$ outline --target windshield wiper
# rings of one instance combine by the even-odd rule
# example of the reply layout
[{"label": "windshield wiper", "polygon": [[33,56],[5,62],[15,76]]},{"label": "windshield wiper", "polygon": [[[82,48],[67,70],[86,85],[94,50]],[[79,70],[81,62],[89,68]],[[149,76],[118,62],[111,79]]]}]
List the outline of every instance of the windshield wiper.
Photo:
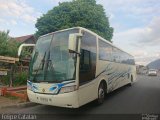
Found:
[{"label": "windshield wiper", "polygon": [[40,69],[40,68],[42,64],[42,68],[41,68],[43,71],[45,61],[46,51],[45,53],[42,60],[41,61],[41,62],[38,67],[38,69],[36,69],[36,72],[34,76],[33,77],[33,82],[37,82],[36,81],[37,74]]},{"label": "windshield wiper", "polygon": [[[46,67],[47,70],[49,66],[51,66],[51,68],[54,72],[54,69],[52,61],[50,58],[50,50],[48,53],[47,63],[45,64],[47,64]],[[50,65],[50,64],[51,64],[52,65]]]},{"label": "windshield wiper", "polygon": [[47,72],[50,65],[52,71],[54,71],[54,69],[52,61],[50,58],[50,51],[49,49],[48,56],[45,70],[46,74],[45,73],[46,76],[43,78],[47,78],[48,73],[47,75]]}]

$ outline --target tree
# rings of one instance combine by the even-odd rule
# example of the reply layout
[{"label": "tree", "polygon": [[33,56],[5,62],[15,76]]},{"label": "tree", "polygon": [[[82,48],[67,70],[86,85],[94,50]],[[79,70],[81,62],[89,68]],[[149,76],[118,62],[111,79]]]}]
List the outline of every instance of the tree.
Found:
[{"label": "tree", "polygon": [[1,56],[5,56],[16,57],[17,55],[18,48],[19,44],[16,42],[15,41],[13,38],[9,37],[9,31],[6,32],[2,31],[4,32],[0,32],[0,44],[1,42],[0,47],[0,54]]},{"label": "tree", "polygon": [[37,20],[37,22],[35,25],[38,30],[36,33],[36,36],[44,35],[45,34],[59,30],[77,26],[84,27],[91,30],[95,32],[106,39],[110,41],[111,41],[113,34],[113,29],[114,28],[110,27],[108,18],[105,13],[105,11],[102,5],[96,4],[96,0],[74,0],[70,2],[67,2],[59,3],[59,6],[54,7],[53,9],[49,11]]}]

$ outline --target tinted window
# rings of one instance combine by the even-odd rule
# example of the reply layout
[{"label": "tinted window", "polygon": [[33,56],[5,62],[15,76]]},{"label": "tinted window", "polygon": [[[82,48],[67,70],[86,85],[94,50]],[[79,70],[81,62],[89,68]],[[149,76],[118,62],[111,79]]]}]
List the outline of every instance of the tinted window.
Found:
[{"label": "tinted window", "polygon": [[102,41],[103,40],[99,40],[99,59],[102,60],[106,60],[111,61],[112,59],[112,46],[107,43]]},{"label": "tinted window", "polygon": [[80,63],[81,61],[80,66],[81,73],[83,70],[85,72],[91,69],[91,63],[90,59],[91,59],[90,55],[90,51],[85,50],[81,49],[81,56]]},{"label": "tinted window", "polygon": [[113,48],[112,57],[112,61],[117,62],[121,62],[122,58],[122,52],[118,49],[114,47]]},{"label": "tinted window", "polygon": [[135,63],[134,58],[130,55],[115,47],[110,45],[110,44],[107,43],[99,39],[99,59],[102,60],[108,60],[108,61],[120,63],[127,64],[135,65]]}]

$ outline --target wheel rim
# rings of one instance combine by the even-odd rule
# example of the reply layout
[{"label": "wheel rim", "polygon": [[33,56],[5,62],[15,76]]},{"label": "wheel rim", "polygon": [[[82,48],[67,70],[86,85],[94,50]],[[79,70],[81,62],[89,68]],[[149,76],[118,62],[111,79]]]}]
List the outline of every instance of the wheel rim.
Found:
[{"label": "wheel rim", "polygon": [[100,88],[99,91],[99,98],[101,102],[103,102],[105,94],[104,95],[104,91],[103,88]]}]

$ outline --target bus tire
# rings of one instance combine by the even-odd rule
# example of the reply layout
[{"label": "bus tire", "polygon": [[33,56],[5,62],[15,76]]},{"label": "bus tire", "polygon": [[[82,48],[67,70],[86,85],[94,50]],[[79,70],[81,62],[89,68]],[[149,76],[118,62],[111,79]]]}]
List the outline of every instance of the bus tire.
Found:
[{"label": "bus tire", "polygon": [[133,82],[133,76],[131,74],[131,83],[130,81],[129,86],[132,86]]},{"label": "bus tire", "polygon": [[104,82],[101,82],[98,89],[98,95],[97,104],[99,105],[103,103],[105,99],[105,86]]}]

